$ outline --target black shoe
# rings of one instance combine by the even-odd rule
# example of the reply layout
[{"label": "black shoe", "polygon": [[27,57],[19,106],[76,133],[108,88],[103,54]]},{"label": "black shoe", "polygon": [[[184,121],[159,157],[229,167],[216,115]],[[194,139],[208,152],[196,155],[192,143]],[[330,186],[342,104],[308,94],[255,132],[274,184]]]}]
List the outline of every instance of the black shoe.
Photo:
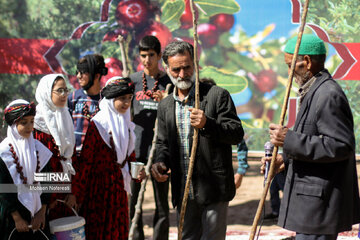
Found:
[{"label": "black shoe", "polygon": [[266,214],[264,217],[264,219],[277,219],[278,218],[278,214],[270,213],[271,214]]}]

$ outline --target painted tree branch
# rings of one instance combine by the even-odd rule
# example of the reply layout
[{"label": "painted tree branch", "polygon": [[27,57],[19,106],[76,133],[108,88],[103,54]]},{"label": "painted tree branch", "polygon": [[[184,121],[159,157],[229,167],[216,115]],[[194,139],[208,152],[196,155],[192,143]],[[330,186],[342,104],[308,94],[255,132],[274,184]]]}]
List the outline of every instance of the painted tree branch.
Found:
[{"label": "painted tree branch", "polygon": [[[187,202],[188,198],[191,181],[192,177],[195,158],[197,148],[199,128],[194,128],[194,132],[191,152],[188,172],[187,175],[186,182],[183,199],[182,201],[181,208],[179,224],[178,233],[178,240],[182,240],[182,234],[184,218],[186,211]],[[195,10],[195,6],[193,0],[190,0],[190,4],[191,8],[193,21],[194,39],[194,60],[196,80],[195,81],[195,109],[199,109],[199,68],[197,52],[198,44],[197,26],[197,22]]]},{"label": "painted tree branch", "polygon": [[122,76],[124,77],[128,77],[130,74],[130,72],[128,68],[128,58],[125,49],[125,40],[123,36],[119,34],[117,38],[117,42],[118,41],[121,53],[123,67]]},{"label": "painted tree branch", "polygon": [[[291,64],[290,73],[288,78],[288,82],[286,92],[283,103],[279,124],[283,125],[287,109],[288,102],[290,94],[295,67],[297,58],[304,29],[306,23],[307,11],[308,13],[309,0],[306,0],[305,4],[303,8],[303,12],[301,20],[301,23],[299,31],[296,45]],[[275,166],[275,160],[277,156],[278,151],[278,147],[275,145],[273,152],[272,158],[268,175],[263,192],[262,197],[260,200],[255,217],[253,223],[250,235],[249,240],[253,240],[255,236],[259,219],[260,219],[261,214],[270,185],[271,181],[274,176]]]}]

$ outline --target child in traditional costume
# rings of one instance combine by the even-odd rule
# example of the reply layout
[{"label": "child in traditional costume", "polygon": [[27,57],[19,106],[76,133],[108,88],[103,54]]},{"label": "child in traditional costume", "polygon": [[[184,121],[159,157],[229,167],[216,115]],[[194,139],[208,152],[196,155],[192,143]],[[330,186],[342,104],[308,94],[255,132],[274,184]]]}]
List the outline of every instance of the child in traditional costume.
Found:
[{"label": "child in traditional costume", "polygon": [[[101,93],[104,97],[100,103],[100,110],[92,119],[86,134],[81,154],[80,173],[75,176],[75,180],[72,189],[77,198],[78,204],[82,204],[80,214],[85,218],[86,222],[85,228],[87,240],[96,239],[108,240],[113,239],[127,239],[129,223],[127,193],[131,194],[130,185],[131,178],[129,162],[135,161],[135,156],[134,152],[135,144],[134,125],[131,121],[130,116],[130,108],[134,90],[133,82],[128,78],[114,77],[108,80]],[[140,179],[146,176],[144,170],[140,176],[132,176]]]},{"label": "child in traditional costume", "polygon": [[[34,181],[34,174],[43,171],[48,172],[48,162],[52,154],[43,144],[33,138],[32,134],[36,109],[35,105],[24,100],[15,100],[8,105],[4,110],[5,116],[5,120],[8,125],[7,132],[7,136],[0,144],[0,184],[15,184],[21,186],[25,184],[31,184],[38,188],[40,185]],[[8,239],[11,234],[11,240],[18,239],[45,239],[42,233],[49,234],[48,225],[45,219],[46,206],[49,200],[49,195],[41,192],[29,189],[25,190],[25,187],[17,192],[10,192],[0,191],[0,239]],[[42,231],[34,231],[39,229]]]},{"label": "child in traditional costume", "polygon": [[[36,110],[34,129],[34,138],[43,143],[53,154],[52,158],[50,160],[51,167],[53,172],[60,172],[67,173],[70,175],[75,175],[75,171],[72,165],[72,160],[75,160],[76,156],[75,149],[75,139],[73,122],[67,107],[67,98],[69,91],[66,85],[65,78],[62,74],[49,74],[43,77],[42,77],[37,87],[35,96],[38,103]],[[67,194],[63,193],[55,193],[51,194],[49,220],[62,217],[73,214],[69,208],[63,205],[59,205],[55,207],[57,199],[63,200],[67,200]]]}]

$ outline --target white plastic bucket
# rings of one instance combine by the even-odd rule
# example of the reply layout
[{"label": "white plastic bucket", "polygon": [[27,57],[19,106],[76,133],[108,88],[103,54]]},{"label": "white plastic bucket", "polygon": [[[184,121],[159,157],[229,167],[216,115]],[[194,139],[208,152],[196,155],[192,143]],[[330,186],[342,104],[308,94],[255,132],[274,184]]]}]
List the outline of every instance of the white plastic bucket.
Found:
[{"label": "white plastic bucket", "polygon": [[57,240],[85,240],[85,230],[84,226],[85,224],[85,220],[83,217],[77,216],[72,216],[68,217],[65,217],[57,219],[50,221],[49,226],[50,224],[50,232],[55,235]]},{"label": "white plastic bucket", "polygon": [[[50,229],[50,233],[54,235],[56,240],[85,240],[85,219],[77,214],[77,212],[72,208],[71,208],[74,213],[77,216],[72,216],[51,220],[49,223]],[[56,200],[63,203],[65,202],[62,200]]]}]

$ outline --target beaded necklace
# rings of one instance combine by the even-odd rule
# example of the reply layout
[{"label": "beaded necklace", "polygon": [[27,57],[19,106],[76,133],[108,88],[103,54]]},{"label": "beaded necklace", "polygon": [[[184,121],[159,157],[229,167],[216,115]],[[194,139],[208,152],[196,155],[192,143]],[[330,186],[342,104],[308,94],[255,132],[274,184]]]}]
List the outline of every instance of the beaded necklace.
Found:
[{"label": "beaded necklace", "polygon": [[[16,169],[17,171],[20,175],[20,179],[22,180],[23,184],[27,184],[27,177],[25,177],[23,172],[23,168],[20,164],[17,156],[12,144],[10,142],[9,144],[10,148],[10,152],[12,153],[14,160],[13,162],[16,164]],[[36,173],[38,173],[40,169],[40,164],[38,151],[36,151],[37,160]],[[33,184],[35,184],[38,182],[34,181]]]},{"label": "beaded necklace", "polygon": [[143,93],[148,96],[154,99],[153,94],[156,90],[158,87],[159,80],[160,76],[160,74],[159,72],[155,78],[155,81],[154,86],[150,92],[147,91],[147,82],[145,72],[143,72],[142,79],[143,89]]}]

